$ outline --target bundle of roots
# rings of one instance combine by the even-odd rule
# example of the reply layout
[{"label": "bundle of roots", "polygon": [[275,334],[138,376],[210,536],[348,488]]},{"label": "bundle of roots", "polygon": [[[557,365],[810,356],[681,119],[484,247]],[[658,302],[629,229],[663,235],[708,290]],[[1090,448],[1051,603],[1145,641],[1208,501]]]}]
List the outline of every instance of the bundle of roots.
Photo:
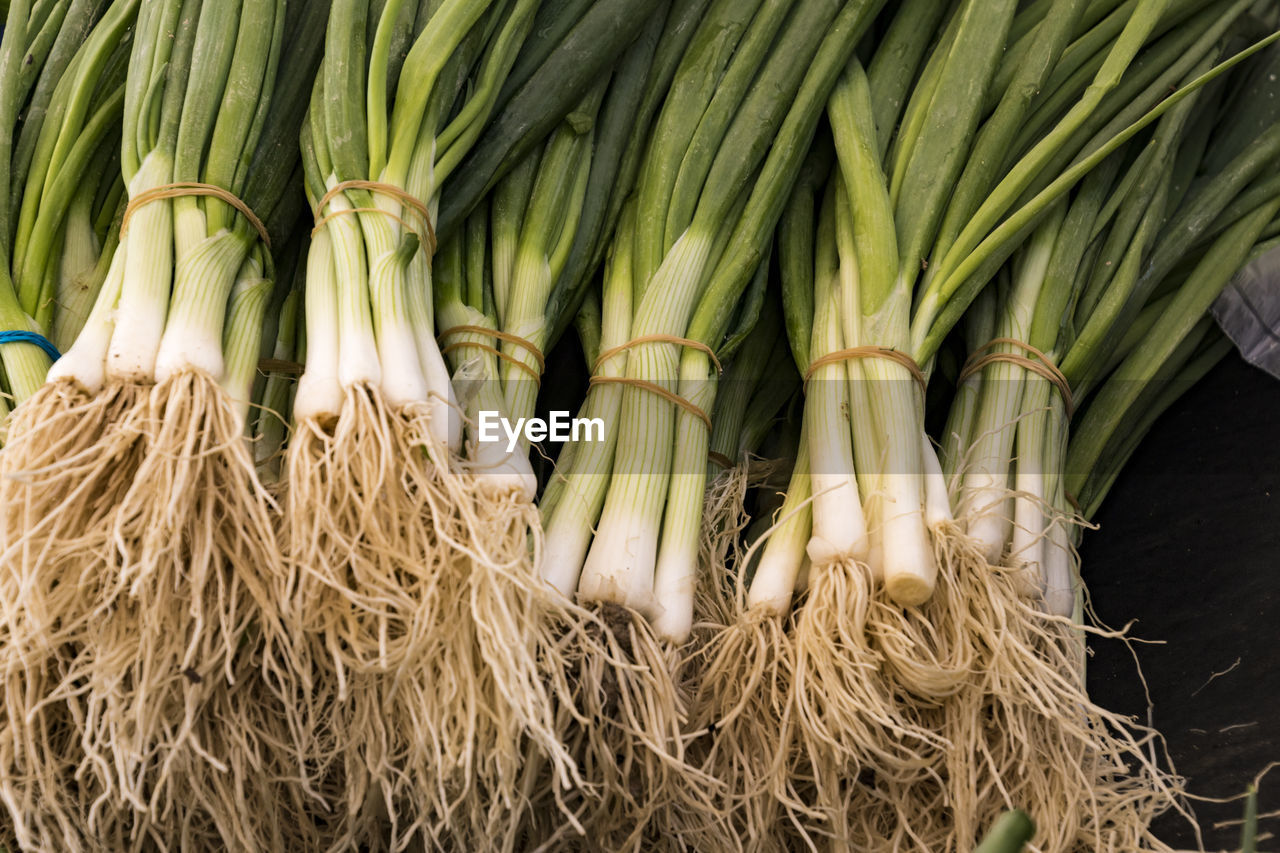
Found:
[{"label": "bundle of roots", "polygon": [[[33,780],[40,796],[17,833],[28,848],[39,838],[54,838],[53,847],[98,849],[104,837],[120,837],[122,849],[145,839],[194,838],[206,830],[226,839],[262,838],[253,815],[214,793],[236,775],[227,762],[242,754],[239,746],[220,752],[229,699],[250,672],[264,637],[278,631],[266,586],[278,563],[270,499],[257,483],[238,417],[215,382],[203,373],[183,373],[154,387],[118,386],[91,396],[64,382],[49,385],[17,412],[4,457],[4,632],[11,638],[4,659],[10,769]],[[252,789],[256,772],[243,771],[233,787]],[[241,724],[238,736],[252,739],[262,734]]]},{"label": "bundle of roots", "polygon": [[[1084,628],[1044,612],[1018,571],[989,565],[978,547],[952,525],[935,532],[938,584],[934,596],[920,608],[895,606],[866,566],[852,561],[813,568],[811,584],[787,618],[737,610],[730,620],[706,627],[695,654],[689,752],[700,768],[720,781],[713,813],[734,827],[723,849],[760,850],[798,848],[971,850],[1002,810],[1019,807],[1037,817],[1036,850],[1101,850],[1168,849],[1149,830],[1155,817],[1171,809],[1189,816],[1181,780],[1168,769],[1157,732],[1096,706],[1088,697],[1083,680]],[[726,568],[713,562],[705,570],[722,581]]]},{"label": "bundle of roots", "polygon": [[416,837],[433,846],[493,847],[510,837],[529,801],[525,756],[530,742],[561,765],[569,760],[557,739],[538,638],[529,627],[541,621],[545,597],[533,571],[540,529],[536,509],[526,500],[488,496],[472,473],[432,438],[427,406],[391,410],[374,388],[351,388],[336,423],[303,422],[290,443],[283,529],[286,569],[276,589],[288,631],[272,654],[273,679],[291,710],[294,740],[315,744],[300,770],[313,787],[332,774],[343,780],[333,809],[347,816],[342,843],[403,847]]}]

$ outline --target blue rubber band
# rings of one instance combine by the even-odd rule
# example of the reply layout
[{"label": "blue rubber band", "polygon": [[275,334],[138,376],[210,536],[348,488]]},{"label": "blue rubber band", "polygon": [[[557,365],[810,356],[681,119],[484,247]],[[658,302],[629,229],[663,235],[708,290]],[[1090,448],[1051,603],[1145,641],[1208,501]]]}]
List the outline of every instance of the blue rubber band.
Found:
[{"label": "blue rubber band", "polygon": [[11,343],[27,343],[38,347],[44,351],[52,361],[57,361],[62,355],[50,340],[38,333],[27,331],[0,331],[0,344]]}]

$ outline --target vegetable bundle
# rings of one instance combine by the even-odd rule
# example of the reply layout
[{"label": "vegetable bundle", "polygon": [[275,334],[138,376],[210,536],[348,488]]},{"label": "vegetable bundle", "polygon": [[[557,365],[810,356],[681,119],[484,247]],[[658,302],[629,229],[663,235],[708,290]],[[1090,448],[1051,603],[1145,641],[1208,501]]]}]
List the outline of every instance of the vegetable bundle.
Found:
[{"label": "vegetable bundle", "polygon": [[[1270,0],[26,0],[8,5],[0,57],[0,379],[9,406],[0,459],[0,842],[21,849],[966,849],[1029,838],[1038,850],[1163,850],[1150,826],[1166,810],[1191,815],[1181,778],[1156,757],[1158,734],[1092,703],[1083,676],[1090,625],[1074,550],[1123,465],[1155,418],[1229,349],[1206,313],[1235,272],[1276,247],[1280,209],[1280,12]],[[541,441],[563,414],[577,415],[555,455]]]},{"label": "vegetable bundle", "polygon": [[[251,767],[285,728],[232,696],[258,673],[261,638],[277,632],[267,582],[280,566],[270,499],[259,483],[243,436],[274,269],[269,252],[273,214],[286,216],[274,235],[291,225],[291,156],[302,113],[286,106],[310,79],[318,49],[282,52],[286,35],[309,34],[322,6],[220,2],[115,2],[108,6],[54,91],[46,116],[61,116],[65,128],[92,105],[96,86],[115,84],[120,175],[127,196],[104,280],[78,335],[11,423],[4,455],[6,571],[20,616],[8,626],[9,723],[15,733],[37,725],[58,737],[26,741],[11,772],[46,786],[40,803],[14,816],[21,844],[78,849],[100,836],[124,845],[148,837],[224,838],[246,847],[267,843],[273,831],[231,805],[274,784]],[[66,133],[49,147],[37,147],[32,163],[69,166],[78,146],[96,147],[93,136]],[[54,283],[32,253],[40,244],[27,238],[20,286],[46,292]],[[56,297],[48,292],[32,316],[45,319]],[[49,171],[51,190],[62,175]]]}]

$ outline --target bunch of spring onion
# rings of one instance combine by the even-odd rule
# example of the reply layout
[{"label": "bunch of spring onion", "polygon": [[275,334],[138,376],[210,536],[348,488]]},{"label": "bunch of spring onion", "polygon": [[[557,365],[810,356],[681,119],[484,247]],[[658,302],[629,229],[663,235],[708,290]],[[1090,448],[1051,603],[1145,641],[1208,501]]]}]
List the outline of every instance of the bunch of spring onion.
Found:
[{"label": "bunch of spring onion", "polygon": [[[467,423],[467,457],[486,489],[510,490],[518,503],[532,507],[537,485],[529,457],[531,443],[520,427],[535,414],[536,397],[545,369],[544,355],[578,309],[619,212],[611,202],[624,193],[632,179],[620,174],[646,90],[659,36],[666,18],[665,11],[651,16],[633,45],[626,49],[612,73],[601,78],[544,142],[498,181],[486,203],[472,213],[457,234],[443,243],[437,262],[435,284],[437,327],[453,364]],[[532,822],[528,834],[543,838],[576,826],[561,821],[558,800],[566,789],[587,790],[566,723],[572,688],[557,662],[544,676],[550,684],[544,718],[556,732],[554,743],[535,736],[524,747],[526,779],[543,773],[552,780],[546,808],[532,804],[543,797],[525,794],[506,814],[508,838],[520,832],[521,823]],[[522,642],[532,638],[552,661],[565,627],[583,616],[565,611],[568,601],[555,601],[529,624],[512,624]],[[537,553],[531,550],[524,574],[535,579]],[[492,423],[496,416],[517,432],[514,437]],[[576,806],[565,804],[562,812],[572,815]]]},{"label": "bunch of spring onion", "polygon": [[[999,787],[1005,805],[1033,805],[1051,847],[1082,843],[1126,848],[1145,839],[1154,813],[1178,804],[1174,785],[1142,759],[1141,735],[1087,702],[1070,633],[1021,604],[1016,592],[1026,586],[1018,571],[973,571],[985,564],[998,564],[1012,526],[1012,549],[1026,557],[1066,531],[1034,520],[1050,496],[1036,484],[1037,471],[1054,471],[1053,454],[1061,454],[1060,433],[1045,428],[1038,412],[1071,402],[1048,382],[1003,359],[985,368],[998,377],[983,388],[985,406],[960,436],[968,452],[957,510],[970,536],[956,574],[969,588],[959,615],[992,608],[956,639],[971,646],[979,679],[965,679],[948,702],[939,729],[952,744],[981,742],[990,759],[975,766],[965,750],[942,761],[943,797],[957,817],[946,831],[962,845],[975,836],[985,806],[975,794]],[[1064,189],[1079,184],[1084,206],[1097,185],[1108,186],[1104,159],[1141,130],[1159,120],[1140,161],[1147,170],[1144,184],[1135,170],[1121,186],[1132,193],[1127,212],[1101,251],[1141,256],[1146,238],[1137,228],[1144,215],[1152,228],[1159,218],[1158,183],[1178,180],[1170,151],[1200,86],[1223,69],[1213,66],[1245,5],[1200,10],[1182,23],[1189,10],[1139,3],[1102,49],[1084,81],[1064,83],[1064,113],[1037,138],[1016,140],[1030,107],[1026,87],[1009,88],[979,132],[935,237],[914,322],[917,358],[928,359],[953,318],[1018,244],[1013,263],[984,352],[1036,358],[1042,349],[1051,363],[1059,352],[1056,337],[1065,306],[1073,304],[1061,283],[1044,290],[1048,271],[1070,282],[1090,235],[1071,232],[1077,243],[1059,241],[1065,214],[1058,202]],[[1035,32],[1033,45],[1011,78],[1044,82],[1059,52],[1068,62],[1067,31],[1053,10]],[[1054,595],[1064,573],[1065,549],[1055,548],[1044,562],[1048,578],[1032,585]],[[1105,263],[1094,286],[1094,299],[1125,299],[1122,283],[1116,291]],[[987,163],[1013,141],[1016,158],[997,184]],[[945,636],[950,629],[934,602],[923,611],[932,631]],[[920,682],[897,667],[889,675],[907,690],[918,693]],[[1019,450],[1011,456],[1006,418],[1018,421]],[[1015,408],[1024,386],[1039,399],[1028,410]],[[1054,743],[1052,762],[1037,762],[1044,743]],[[992,624],[1004,625],[999,644],[986,634]],[[1070,606],[1059,592],[1050,607],[1069,611]],[[1011,526],[1001,508],[1019,503]],[[1005,479],[1016,456],[1019,479]],[[936,804],[938,793],[924,789],[925,803]],[[1178,97],[1166,99],[1172,83],[1180,87]],[[1003,207],[1016,211],[1000,222]],[[1019,499],[1007,498],[1012,484]]]},{"label": "bunch of spring onion", "polygon": [[[437,300],[432,271],[437,207],[452,191],[441,192],[492,123],[527,151],[583,96],[593,80],[579,71],[565,84],[566,62],[585,55],[597,71],[616,59],[600,47],[626,45],[646,18],[630,20],[618,10],[652,8],[653,2],[558,5],[553,20],[563,37],[531,39],[533,58],[521,47],[531,32],[540,3],[399,2],[377,5],[346,0],[335,5],[303,144],[309,198],[318,218],[307,262],[305,304],[306,365],[293,401],[294,434],[289,441],[285,479],[288,577],[278,588],[292,639],[279,658],[296,666],[297,725],[303,737],[324,738],[331,748],[319,755],[312,775],[336,774],[345,780],[346,844],[385,838],[398,845],[415,836],[483,847],[515,835],[527,784],[524,767],[526,736],[562,767],[567,761],[554,733],[537,643],[543,587],[530,567],[538,552],[538,520],[527,463],[513,458],[514,477],[494,470],[485,449],[472,441],[463,459],[463,408],[434,334],[438,301],[441,331],[459,319],[486,322],[470,313],[464,297],[484,290],[482,281],[443,274]],[[541,221],[529,239],[553,239],[563,229]],[[496,181],[506,165],[474,173]],[[459,352],[465,376],[476,352]]]},{"label": "bunch of spring onion", "polygon": [[[83,308],[80,293],[92,300],[100,280],[94,276],[113,251],[114,218],[121,186],[116,168],[124,68],[129,46],[121,40],[132,14],[102,17],[106,3],[82,3],[58,10],[22,3],[9,8],[0,51],[0,149],[4,152],[0,196],[0,244],[3,248],[0,289],[5,331],[26,333],[27,339],[0,344],[5,413],[38,391],[55,353],[33,343],[51,326],[64,333],[47,335],[64,348]],[[21,502],[23,488],[2,478],[4,522],[0,561],[0,675],[6,700],[0,720],[4,814],[2,842],[33,847],[53,835],[61,810],[85,811],[102,790],[87,782],[78,791],[66,783],[81,759],[72,712],[54,703],[33,714],[28,702],[58,690],[66,659],[75,653],[63,643],[76,629],[75,619],[61,620],[69,597],[79,595],[54,564],[43,564],[37,576],[16,549],[22,529],[44,514]],[[104,836],[114,832],[104,823]]]},{"label": "bunch of spring onion", "polygon": [[548,334],[559,318],[545,314],[572,247],[593,162],[594,130],[605,88],[599,85],[549,139],[544,149],[522,162],[499,183],[492,194],[489,210],[474,212],[465,225],[465,236],[447,244],[449,275],[439,274],[435,291],[439,325],[456,370],[465,371],[466,379],[476,385],[465,406],[472,442],[469,454],[488,487],[507,489],[532,502],[538,486],[529,460],[530,444],[523,431],[514,444],[500,431],[498,440],[482,434],[481,413],[499,414],[517,429],[535,414],[535,402],[545,363],[542,354],[548,347]]},{"label": "bunch of spring onion", "polygon": [[[288,573],[277,580],[276,595],[290,636],[276,654],[288,677],[299,740],[308,744],[307,785],[328,789],[338,817],[333,844],[347,847],[381,842],[402,845],[450,805],[457,778],[472,771],[472,721],[484,717],[462,684],[472,679],[470,620],[459,619],[461,592],[454,553],[470,544],[460,516],[467,496],[448,494],[449,453],[459,447],[460,429],[447,369],[434,340],[431,299],[432,209],[441,170],[456,162],[484,120],[511,59],[492,42],[520,43],[535,4],[521,3],[513,10],[491,3],[390,3],[373,8],[361,0],[341,0],[333,6],[302,140],[308,197],[318,219],[307,254],[304,303],[305,366],[293,400],[294,430],[287,447],[284,538]],[[483,85],[452,122],[453,103],[473,72],[473,61],[486,72]]]},{"label": "bunch of spring onion", "polygon": [[[765,840],[756,828],[772,822],[759,818],[743,819],[754,804],[773,808],[778,798],[765,793],[768,780],[759,770],[779,762],[780,707],[756,708],[755,700],[785,700],[785,692],[756,689],[762,684],[783,685],[777,676],[787,656],[775,654],[786,646],[746,615],[745,582],[759,565],[743,546],[760,538],[775,524],[783,491],[793,474],[784,461],[798,456],[801,427],[798,404],[785,411],[789,403],[799,404],[800,379],[785,340],[778,296],[770,291],[756,324],[717,383],[699,556],[700,579],[696,591],[693,637],[680,672],[691,695],[689,761],[724,784],[715,792],[722,819],[735,837]],[[810,170],[804,171],[797,187],[807,186]]]},{"label": "bunch of spring onion", "polygon": [[[668,671],[670,656],[690,636],[709,435],[701,415],[714,403],[715,369],[711,353],[723,345],[738,302],[761,261],[787,192],[796,179],[833,80],[878,7],[875,3],[774,2],[757,4],[712,3],[691,39],[658,117],[640,174],[633,216],[615,233],[613,263],[605,282],[601,347],[610,357],[599,362],[584,412],[604,419],[608,440],[575,449],[561,494],[547,518],[547,569],[555,586],[601,612],[608,632],[589,638],[606,646],[580,678],[605,679],[619,718],[589,735],[600,741],[592,750],[633,761],[635,782],[606,786],[617,803],[598,817],[623,840],[656,831],[689,834],[723,832],[704,776],[687,769],[680,725],[684,704]],[[639,785],[649,794],[639,803],[626,790]]]},{"label": "bunch of spring onion", "polygon": [[[974,526],[1007,569],[1020,574],[1034,607],[1079,623],[1083,606],[1071,550],[1124,461],[1153,419],[1224,353],[1226,346],[1204,313],[1233,273],[1259,251],[1280,205],[1272,177],[1277,156],[1275,127],[1250,122],[1274,97],[1274,85],[1250,91],[1227,78],[1225,89],[1213,85],[1170,110],[1148,136],[1119,151],[1087,178],[1073,198],[1044,221],[1000,282],[998,309],[975,319],[969,338],[1024,340],[1061,368],[1068,389],[1017,362],[993,361],[962,385],[948,425],[948,469],[962,500],[974,501]],[[1041,842],[1059,848],[1084,843],[1129,849],[1148,842],[1152,815],[1171,804],[1158,772],[1143,761],[1143,732],[1129,733],[1103,710],[1088,706],[1078,727],[1045,727],[1036,731],[1037,746],[1014,744],[989,731],[988,739],[1009,748],[999,768],[976,770],[959,784],[970,785],[997,771],[1008,797],[1039,813],[1065,818],[1041,829]],[[1041,655],[1059,654],[1062,676],[1083,679],[1082,652],[1064,635],[1057,650],[1041,645]],[[1079,713],[1078,682],[1022,701]],[[992,684],[990,704],[1002,718],[1012,717],[1017,697],[1002,684]],[[1046,773],[1034,761],[1048,742],[1070,767]],[[1111,814],[1106,827],[1078,816]],[[1069,403],[1082,410],[1069,430]],[[1001,491],[990,487],[995,476],[1009,483]],[[1237,88],[1230,113],[1223,94]],[[983,473],[973,491],[968,472]],[[1199,60],[1205,68],[1216,60],[1212,52]],[[1098,732],[1114,739],[1110,752]]]},{"label": "bunch of spring onion", "polygon": [[0,97],[6,170],[0,185],[0,219],[5,261],[2,293],[5,331],[45,333],[54,349],[44,355],[29,342],[3,345],[0,351],[5,367],[6,412],[35,393],[46,376],[50,355],[71,345],[103,280],[118,235],[113,224],[123,187],[114,165],[118,148],[128,46],[122,43],[127,14],[89,36],[108,3],[98,0],[55,7],[50,4],[15,4],[9,11],[0,61],[5,83]]},{"label": "bunch of spring onion", "polygon": [[[888,159],[887,203],[875,151],[889,142],[899,105],[933,36],[917,28],[935,20],[899,12],[874,56],[860,108],[850,110],[833,97],[831,115],[848,194],[855,198],[842,215],[838,196],[818,233],[812,307],[789,312],[813,317],[813,335],[802,343],[812,366],[822,354],[857,345],[892,347],[928,366],[940,338],[1051,205],[1109,154],[1207,79],[1191,72],[1203,54],[1185,58],[1186,41],[1211,46],[1223,36],[1181,6],[1163,17],[1160,4],[1129,4],[1090,42],[1100,55],[1058,93],[1043,86],[1069,39],[1098,21],[1076,4],[1040,5],[1041,21],[1019,26],[1028,43],[1003,61],[1016,63],[1002,72],[991,36],[1018,21],[1013,4],[957,4],[917,81]],[[1001,678],[1030,710],[1042,681],[1062,675],[1037,663],[1036,637],[992,645],[989,630],[1012,616],[1034,636],[1008,576],[988,572],[978,549],[947,524],[949,510],[918,409],[911,430],[877,426],[871,414],[893,410],[894,384],[916,393],[903,374],[896,383],[858,383],[811,401],[806,419],[815,533],[809,551],[815,563],[795,633],[796,650],[793,705],[783,710],[800,728],[803,760],[794,768],[775,762],[772,770],[785,776],[793,819],[873,845],[887,827],[913,826],[916,839],[972,838],[968,817],[975,788],[958,772],[941,787],[930,781],[949,770],[945,745],[984,738],[982,698]],[[818,564],[833,551],[862,555],[871,574],[860,590],[846,590]],[[1026,153],[1001,164],[1037,93],[1059,99],[1056,113],[1014,151]],[[801,555],[778,561],[787,570],[773,581],[757,569],[754,600],[787,603]],[[822,505],[861,487],[870,506],[847,503],[824,529]],[[1179,39],[1183,53],[1172,53],[1160,42],[1125,76],[1134,54],[1153,33]],[[906,604],[925,602],[932,572],[947,585],[919,609],[892,606],[895,587]],[[1183,59],[1170,74],[1193,85],[1166,100],[1170,85],[1160,60]],[[914,474],[913,497],[895,493],[892,480],[903,470]],[[954,823],[920,820],[944,804],[962,816]],[[914,336],[904,340],[900,323],[915,297]],[[816,448],[812,423],[829,424],[828,448]],[[1061,728],[1073,727],[1077,705],[1058,705]],[[870,769],[877,783],[868,791],[846,781]],[[921,542],[921,515],[932,518],[933,547]],[[916,443],[895,456],[891,446],[909,432]],[[879,823],[865,798],[868,792],[887,812]],[[1021,719],[1006,722],[1030,748],[1038,741],[1022,737]],[[804,810],[816,795],[826,821]],[[950,763],[962,770],[971,752],[961,749]],[[898,256],[897,276],[879,269]],[[874,519],[875,501],[883,499],[885,518]],[[971,679],[972,671],[996,673],[987,681]],[[860,515],[873,521],[863,529],[849,522]],[[917,556],[905,562],[891,558],[893,552]],[[990,90],[988,71],[1005,92]],[[867,114],[888,124],[868,127]],[[862,372],[879,362],[860,358]],[[813,377],[836,367],[825,362]],[[847,659],[833,664],[832,649]]]},{"label": "bunch of spring onion", "polygon": [[[128,838],[219,838],[250,847],[265,843],[260,820],[233,805],[269,779],[251,770],[264,741],[284,736],[271,719],[256,730],[244,705],[229,700],[259,668],[260,639],[276,630],[268,586],[281,565],[268,498],[256,478],[245,427],[272,272],[265,236],[292,169],[286,141],[297,133],[302,111],[295,107],[313,72],[317,40],[307,39],[282,59],[285,33],[305,33],[325,5],[299,3],[287,17],[283,3],[149,1],[112,3],[90,40],[109,56],[132,25],[119,163],[131,203],[104,282],[80,334],[49,373],[49,382],[16,411],[4,457],[6,480],[21,486],[7,497],[6,561],[25,578],[50,578],[57,593],[17,603],[61,628],[59,684],[29,684],[23,701],[33,708],[66,703],[77,737],[76,783],[65,779],[64,797],[94,791],[94,809],[63,809],[54,796],[45,801],[51,830],[84,839],[121,824]],[[36,738],[47,772],[68,770],[68,757],[56,753],[56,732]],[[70,92],[67,116],[91,97],[97,73],[87,69],[83,88]]]},{"label": "bunch of spring onion", "polygon": [[[1062,519],[1073,515],[1073,499],[1085,519],[1092,515],[1141,431],[1114,432],[1130,417],[1154,418],[1153,401],[1172,389],[1163,385],[1200,359],[1201,352],[1220,352],[1215,336],[1205,336],[1204,309],[1255,245],[1266,241],[1277,184],[1271,175],[1280,152],[1280,129],[1253,119],[1276,95],[1270,76],[1276,62],[1273,48],[1268,64],[1257,63],[1187,99],[1163,117],[1147,139],[1115,154],[1085,180],[1075,197],[1045,220],[1014,265],[996,316],[975,314],[969,339],[1013,338],[1030,344],[1061,368],[1069,400],[1045,377],[1008,362],[990,364],[962,385],[947,428],[947,470],[991,558],[1028,571],[1027,584],[1050,612],[1070,618],[1079,606],[1077,584],[1070,571],[1069,528]],[[1065,470],[1062,456],[1069,402],[1078,408],[1106,387],[1111,395],[1126,380],[1134,384],[1112,405],[1089,404],[1080,422],[1089,425],[1075,451],[1082,465]],[[1200,71],[1212,64],[1222,49],[1219,44],[1199,58]],[[1249,73],[1263,84],[1230,87]],[[1117,371],[1131,357],[1131,374]]]}]

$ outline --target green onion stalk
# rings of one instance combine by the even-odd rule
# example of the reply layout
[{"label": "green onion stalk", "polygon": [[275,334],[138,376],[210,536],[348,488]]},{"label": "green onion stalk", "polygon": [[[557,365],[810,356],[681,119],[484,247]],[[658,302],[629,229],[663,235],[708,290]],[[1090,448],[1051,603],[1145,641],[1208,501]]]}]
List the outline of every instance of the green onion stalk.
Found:
[{"label": "green onion stalk", "polygon": [[[244,433],[273,269],[267,246],[276,207],[290,170],[286,161],[279,178],[281,142],[297,134],[302,112],[295,106],[313,71],[314,38],[282,60],[284,38],[325,13],[322,4],[299,5],[288,21],[283,3],[149,1],[112,3],[87,42],[97,50],[69,66],[81,83],[51,100],[48,117],[83,118],[128,29],[132,42],[119,97],[123,111],[119,165],[131,204],[96,300],[76,338],[14,424],[15,452],[5,463],[37,473],[14,504],[25,515],[19,553],[22,572],[39,577],[51,564],[71,573],[74,598],[63,593],[65,644],[77,652],[64,663],[63,684],[80,684],[75,692],[54,692],[74,720],[80,748],[71,791],[98,792],[96,807],[75,816],[64,831],[96,838],[100,826],[126,827],[131,836],[175,839],[184,832],[236,846],[262,846],[261,824],[230,806],[236,795],[258,798],[267,779],[248,770],[282,731],[257,731],[226,715],[225,695],[259,670],[260,641],[277,625],[267,587],[281,571],[270,500],[257,479]],[[46,270],[52,224],[24,213],[17,222],[25,269]],[[31,172],[72,162],[78,139],[65,137],[34,149]],[[50,301],[56,276],[22,282]],[[227,725],[249,738],[229,745]],[[184,186],[196,183],[213,188],[194,195]]]}]

